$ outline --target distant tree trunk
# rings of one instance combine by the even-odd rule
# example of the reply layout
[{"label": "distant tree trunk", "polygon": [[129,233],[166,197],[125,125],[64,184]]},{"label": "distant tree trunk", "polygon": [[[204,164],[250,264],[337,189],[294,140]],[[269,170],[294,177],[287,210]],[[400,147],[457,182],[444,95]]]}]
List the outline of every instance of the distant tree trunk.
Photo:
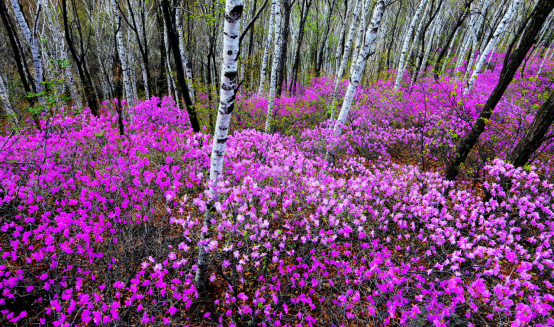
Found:
[{"label": "distant tree trunk", "polygon": [[541,145],[545,139],[545,134],[552,125],[554,121],[554,91],[552,91],[546,102],[539,108],[533,121],[526,131],[523,137],[509,156],[508,159],[516,168],[524,166],[533,154]]},{"label": "distant tree trunk", "polygon": [[239,52],[240,21],[243,10],[242,0],[226,0],[224,28],[224,40],[222,52],[221,86],[220,89],[220,101],[213,141],[210,164],[210,187],[211,195],[209,210],[204,217],[203,226],[200,239],[196,273],[195,278],[195,283],[200,286],[205,284],[206,276],[208,254],[205,248],[210,238],[210,228],[211,220],[215,218],[213,205],[218,201],[219,197],[217,186],[223,171],[223,163],[231,116],[234,109],[236,93],[237,63]]},{"label": "distant tree trunk", "polygon": [[331,1],[329,10],[326,23],[326,29],[323,35],[323,39],[320,48],[318,58],[318,60],[315,73],[316,73],[316,76],[319,76],[321,71],[324,59],[324,50],[327,45],[327,40],[329,36],[329,32],[331,27],[331,20],[334,8],[336,4],[337,0],[329,0]]},{"label": "distant tree trunk", "polygon": [[[200,132],[200,127],[197,115],[191,99],[185,76],[183,64],[182,60],[175,60],[175,63],[178,83],[185,103],[186,109],[189,115],[190,122],[194,132],[196,133]],[[170,6],[169,0],[161,0],[163,14],[167,29],[171,47],[174,58],[180,58],[180,52],[177,33],[174,31],[169,8]]]},{"label": "distant tree trunk", "polygon": [[[433,43],[438,23],[438,18],[434,20],[432,29],[430,33],[429,41],[427,43],[427,47],[426,47],[424,55],[420,65],[420,69],[417,72],[414,78],[414,82],[418,77],[418,76],[423,74],[425,71],[427,67],[427,62]],[[441,9],[444,2],[441,2],[441,3],[437,12],[440,12],[440,8]]]},{"label": "distant tree trunk", "polygon": [[[69,27],[67,8],[67,0],[62,0],[63,18],[65,34],[66,41],[77,67],[80,79],[82,82],[84,87],[85,97],[86,98],[92,114],[96,116],[99,116],[98,108],[96,100],[96,92],[92,84],[92,80],[88,71],[85,66],[84,60],[84,54],[81,58],[78,54],[73,42]],[[81,43],[81,51],[83,50]],[[79,33],[81,28],[78,28]],[[82,40],[82,34],[81,37]]]},{"label": "distant tree trunk", "polygon": [[395,34],[398,23],[398,20],[400,16],[400,13],[405,2],[401,1],[399,4],[399,8],[397,14],[396,12],[395,17],[394,26],[393,24],[391,39],[388,47],[386,61],[386,66],[389,70],[391,66],[390,57],[392,51],[392,47],[396,38],[394,32]]},{"label": "distant tree trunk", "polygon": [[511,7],[506,13],[504,17],[496,29],[491,39],[488,43],[485,49],[481,54],[479,59],[468,82],[465,92],[467,93],[471,92],[476,79],[479,73],[482,68],[487,56],[493,49],[496,45],[500,36],[506,28],[512,16],[515,11],[521,0],[514,0],[514,1]]},{"label": "distant tree trunk", "polygon": [[172,75],[170,61],[169,40],[168,38],[167,27],[164,21],[163,23],[163,42],[162,42],[164,50],[163,52],[164,56],[163,57],[164,67],[166,71],[166,81],[167,85],[168,95],[177,101],[177,97],[176,90],[174,95],[174,90],[172,86]]},{"label": "distant tree trunk", "polygon": [[469,13],[469,9],[472,4],[474,0],[469,0],[465,2],[465,6],[462,13],[459,17],[450,34],[448,37],[444,47],[443,46],[440,52],[435,65],[435,79],[438,79],[439,73],[442,69],[442,61],[447,53],[450,54],[450,50],[453,46],[453,43],[460,27],[463,23],[467,17]]},{"label": "distant tree trunk", "polygon": [[[140,58],[139,62],[141,66],[142,75],[144,83],[145,98],[150,99],[150,65],[148,55],[148,44],[146,36],[146,29],[144,19],[144,8],[142,4],[139,5],[138,2],[127,0],[129,15],[132,21],[128,22],[131,28],[135,32],[135,36],[140,54]],[[138,15],[134,9],[133,8],[138,9]]]},{"label": "distant tree trunk", "polygon": [[297,82],[299,65],[300,65],[301,49],[302,44],[305,33],[305,23],[307,19],[310,8],[312,4],[312,0],[304,0],[303,3],[300,14],[299,33],[297,42],[296,47],[296,52],[294,58],[294,62],[292,70],[292,79],[291,84],[289,89],[289,93],[295,93],[296,91]]},{"label": "distant tree trunk", "polygon": [[272,44],[273,33],[275,24],[274,25],[275,15],[275,6],[272,2],[269,24],[269,30],[263,57],[261,69],[260,74],[260,82],[259,86],[258,93],[262,93],[264,88],[267,72],[267,65],[269,56],[270,48]]},{"label": "distant tree trunk", "polygon": [[[375,6],[372,19],[365,34],[365,38],[363,47],[357,57],[354,70],[350,80],[339,116],[334,126],[334,134],[338,136],[342,133],[342,128],[346,122],[357,87],[358,86],[365,67],[366,62],[370,54],[370,50],[374,43],[386,5],[384,0],[378,0]],[[326,160],[331,163],[335,161],[335,153],[333,148],[326,153]]]},{"label": "distant tree trunk", "polygon": [[2,76],[0,75],[0,98],[2,101],[4,105],[4,113],[6,116],[10,116],[10,119],[13,124],[17,124],[18,122],[18,118],[13,109],[9,100],[9,97],[7,89]]},{"label": "distant tree trunk", "polygon": [[280,29],[281,23],[281,15],[280,0],[273,0],[274,9],[275,13],[275,42],[273,58],[272,71],[270,81],[270,86],[268,104],[267,114],[265,126],[265,132],[269,134],[273,133],[273,115],[274,115],[273,111],[275,102],[277,78],[277,73],[281,52],[280,53],[281,47],[281,33]]},{"label": "distant tree trunk", "polygon": [[397,91],[400,86],[400,83],[402,79],[406,63],[406,57],[407,53],[411,40],[413,34],[415,29],[415,26],[418,20],[422,10],[428,0],[422,0],[416,10],[404,39],[399,62],[396,80],[394,86],[394,90]]},{"label": "distant tree trunk", "polygon": [[554,1],[548,0],[539,0],[532,13],[532,18],[517,50],[511,56],[506,66],[503,67],[500,76],[499,82],[485,104],[479,116],[473,125],[471,130],[467,136],[465,136],[457,148],[454,160],[451,163],[446,172],[446,180],[454,180],[457,176],[459,172],[459,167],[466,159],[473,147],[484,130],[486,125],[486,120],[490,119],[495,107],[500,100],[504,92],[512,80],[518,68],[524,59],[528,51],[536,41],[536,37],[546,19],[554,7]]},{"label": "distant tree trunk", "polygon": [[336,73],[339,67],[341,58],[344,51],[345,45],[346,29],[348,25],[348,19],[350,15],[352,8],[351,4],[350,6],[348,1],[352,2],[354,0],[345,0],[345,10],[340,32],[339,35],[339,40],[335,52],[335,61],[333,67],[332,75],[336,75]]},{"label": "distant tree trunk", "polygon": [[188,89],[190,93],[189,95],[191,99],[192,104],[195,104],[194,95],[193,79],[192,72],[192,65],[186,58],[183,33],[182,30],[181,16],[176,11],[176,28],[178,32],[180,55],[185,71],[186,75]]},{"label": "distant tree trunk", "polygon": [[72,63],[68,61],[66,49],[65,44],[63,37],[63,33],[60,25],[58,19],[57,13],[51,10],[50,6],[48,3],[45,7],[45,15],[47,16],[52,28],[52,34],[56,49],[57,54],[56,55],[58,60],[60,60],[64,63],[64,68],[62,68],[64,72],[66,82],[69,87],[71,98],[73,100],[73,104],[78,107],[82,107],[83,106],[80,95],[73,77],[72,70]]}]

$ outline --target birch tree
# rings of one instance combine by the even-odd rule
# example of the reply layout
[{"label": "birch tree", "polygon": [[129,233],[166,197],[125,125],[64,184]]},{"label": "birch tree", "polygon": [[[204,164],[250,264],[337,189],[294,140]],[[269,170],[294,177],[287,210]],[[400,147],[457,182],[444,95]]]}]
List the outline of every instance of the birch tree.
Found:
[{"label": "birch tree", "polygon": [[[373,16],[365,34],[365,38],[363,47],[357,57],[354,70],[349,80],[349,83],[338,119],[335,123],[333,130],[335,135],[338,136],[342,133],[342,128],[346,122],[350,110],[352,106],[352,102],[357,88],[364,70],[367,59],[370,54],[370,50],[374,43],[386,5],[385,0],[378,0],[373,11]],[[335,155],[334,148],[328,151],[325,159],[330,163],[334,162]]]},{"label": "birch tree", "polygon": [[[40,94],[43,92],[43,75],[42,66],[43,66],[40,49],[38,33],[39,20],[42,9],[42,0],[38,0],[36,10],[34,21],[34,27],[32,33],[29,28],[19,5],[18,0],[11,0],[13,10],[25,39],[30,45],[34,70],[34,77],[35,93]],[[45,100],[43,96],[39,95],[38,100],[45,110],[49,110],[45,106]]]},{"label": "birch tree", "polygon": [[511,7],[507,11],[502,20],[496,29],[491,39],[488,43],[485,49],[481,54],[474,70],[468,82],[465,92],[470,93],[472,89],[476,79],[479,74],[488,55],[493,49],[496,45],[500,36],[505,30],[515,10],[521,1],[522,0],[514,0]]},{"label": "birch tree", "polygon": [[123,88],[125,92],[125,98],[132,100],[133,94],[131,87],[129,73],[129,69],[126,54],[125,48],[123,43],[121,27],[121,19],[119,15],[118,6],[116,0],[112,0],[114,19],[116,25],[115,30],[115,34],[117,50],[119,55],[123,79]]},{"label": "birch tree", "polygon": [[270,81],[270,86],[268,104],[267,114],[265,126],[265,132],[270,134],[273,133],[273,112],[275,101],[278,66],[280,60],[281,40],[281,33],[280,29],[281,21],[281,15],[280,0],[273,0],[274,9],[275,13],[275,44],[273,57],[272,70]]},{"label": "birch tree", "polygon": [[178,32],[179,46],[181,58],[186,75],[188,88],[190,94],[189,95],[193,104],[195,103],[194,96],[194,89],[193,85],[192,66],[190,62],[186,58],[185,50],[183,33],[182,28],[182,19],[180,15],[176,12],[176,28]]},{"label": "birch tree", "polygon": [[427,0],[422,0],[416,10],[404,39],[404,40],[401,52],[398,66],[397,75],[394,86],[394,91],[397,91],[400,85],[404,72],[406,64],[406,56],[414,30],[420,15],[423,8],[426,4]]},{"label": "birch tree", "polygon": [[210,163],[210,182],[209,191],[211,196],[209,212],[205,215],[199,244],[199,248],[195,281],[196,285],[204,285],[206,278],[208,252],[205,247],[209,241],[210,237],[210,228],[211,220],[215,218],[213,205],[219,200],[218,186],[223,170],[223,162],[231,117],[235,104],[237,71],[238,63],[239,44],[240,22],[243,9],[242,0],[226,0],[223,40],[221,75],[220,99],[215,129],[214,133]]},{"label": "birch tree", "polygon": [[272,41],[274,27],[275,13],[275,0],[272,0],[271,11],[269,23],[269,29],[265,47],[264,46],[264,51],[260,73],[260,83],[258,93],[262,93],[264,88],[266,78],[267,70],[267,64],[269,56],[270,48]]},{"label": "birch tree", "polygon": [[[338,97],[338,91],[342,77],[346,68],[347,63],[350,56],[351,47],[352,43],[352,39],[356,28],[360,10],[363,0],[357,0],[356,5],[353,12],[351,25],[346,38],[344,51],[335,79],[334,87],[333,100],[331,107],[330,117],[333,118],[335,117],[335,110],[336,104]],[[365,15],[365,12],[362,12],[362,15]]]}]

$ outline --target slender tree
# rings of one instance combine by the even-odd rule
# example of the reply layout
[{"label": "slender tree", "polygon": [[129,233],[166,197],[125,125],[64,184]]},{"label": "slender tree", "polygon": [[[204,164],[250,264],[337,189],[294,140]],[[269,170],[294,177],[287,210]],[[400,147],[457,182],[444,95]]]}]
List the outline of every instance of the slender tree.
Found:
[{"label": "slender tree", "polygon": [[195,281],[197,285],[204,285],[206,279],[206,275],[208,256],[205,246],[209,241],[210,237],[210,228],[211,220],[215,218],[215,210],[213,205],[219,200],[218,186],[223,172],[223,163],[231,116],[235,105],[237,72],[238,62],[238,55],[240,51],[239,44],[240,22],[243,10],[242,0],[226,0],[222,55],[220,99],[217,118],[214,133],[210,164],[210,209],[204,218],[201,236],[200,240]]},{"label": "slender tree", "polygon": [[275,101],[277,82],[278,65],[280,60],[281,50],[280,43],[281,45],[281,32],[280,28],[281,24],[281,11],[280,0],[273,0],[273,4],[275,13],[275,44],[273,58],[272,71],[270,81],[270,86],[268,104],[267,114],[265,126],[265,132],[270,134],[273,133],[273,112]]},{"label": "slender tree", "polygon": [[422,0],[418,6],[409,26],[407,34],[405,36],[400,56],[396,80],[394,86],[394,91],[398,90],[400,83],[402,79],[406,64],[406,57],[407,53],[415,27],[420,15],[423,8],[426,4],[427,0]]}]

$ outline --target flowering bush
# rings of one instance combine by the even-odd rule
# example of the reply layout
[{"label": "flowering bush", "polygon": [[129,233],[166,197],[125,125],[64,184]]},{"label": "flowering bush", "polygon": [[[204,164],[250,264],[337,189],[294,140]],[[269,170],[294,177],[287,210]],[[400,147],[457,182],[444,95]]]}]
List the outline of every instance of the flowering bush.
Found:
[{"label": "flowering bush", "polygon": [[[391,81],[384,80],[360,90],[344,134],[335,138],[325,118],[333,83],[321,77],[295,97],[283,97],[277,109],[284,133],[269,135],[248,127],[262,127],[265,100],[259,96],[239,98],[240,108],[225,158],[225,176],[218,186],[220,194],[208,240],[200,242],[203,215],[209,210],[207,190],[211,136],[189,130],[187,115],[170,100],[153,98],[132,108],[122,136],[117,117],[108,111],[98,119],[86,113],[71,116],[61,112],[44,123],[42,130],[3,134],[0,140],[0,207],[1,213],[0,312],[6,323],[31,323],[56,326],[128,325],[217,326],[298,326],[415,325],[554,325],[553,288],[554,185],[551,176],[551,146],[545,143],[538,153],[539,167],[514,168],[503,160],[523,133],[552,83],[545,77],[534,78],[533,64],[516,80],[498,106],[477,149],[464,168],[465,176],[458,183],[443,180],[441,166],[448,162],[459,139],[465,135],[498,78],[499,69],[481,74],[475,92],[465,96],[459,77],[445,77],[437,83],[427,78],[398,93],[391,93]],[[203,288],[193,282],[199,245],[209,251],[208,282]],[[330,146],[340,145],[340,159],[331,167],[322,156]]]}]

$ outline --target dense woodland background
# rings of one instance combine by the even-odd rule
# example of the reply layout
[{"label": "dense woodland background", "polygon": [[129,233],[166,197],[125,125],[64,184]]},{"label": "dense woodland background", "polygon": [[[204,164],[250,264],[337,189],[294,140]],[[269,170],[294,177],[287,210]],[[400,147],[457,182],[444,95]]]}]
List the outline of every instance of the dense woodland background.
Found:
[{"label": "dense woodland background", "polygon": [[554,79],[554,0],[235,0],[0,0],[0,325],[27,326],[385,326],[554,326]]},{"label": "dense woodland background", "polygon": [[[217,102],[223,41],[224,1],[195,2],[174,0],[165,2],[140,0],[58,1],[19,1],[3,0],[1,6],[1,39],[2,95],[9,97],[10,105],[3,102],[4,113],[11,104],[19,116],[29,107],[28,95],[44,89],[49,94],[56,93],[63,105],[88,106],[94,111],[105,101],[117,98],[131,101],[171,95],[180,106],[189,106],[194,103],[200,91],[209,96],[210,102]],[[348,77],[348,72],[362,46],[366,28],[370,22],[373,1],[283,1],[275,14],[275,1],[245,1],[240,27],[240,55],[238,73],[241,93],[265,92],[275,83],[277,99],[285,92],[293,94],[298,84],[305,83],[315,76]],[[505,16],[512,8],[512,1],[392,1],[388,3],[361,82],[369,83],[389,74],[389,69],[408,68],[409,74],[418,75],[427,72],[424,68],[431,64],[438,73],[446,67],[460,66],[468,60],[477,60],[475,53],[482,54]],[[535,5],[535,1],[518,1],[502,32],[495,41],[485,62],[485,67],[494,52],[506,52],[524,31]],[[552,56],[551,45],[553,40],[552,17],[548,17],[528,58]],[[179,86],[180,66],[189,86],[186,93]],[[213,126],[215,118],[201,117],[202,125]],[[164,5],[169,13],[169,22],[164,19]],[[178,57],[172,50],[173,44],[178,44]],[[409,43],[405,48],[406,36],[410,36]],[[210,116],[214,117],[216,109],[212,108]],[[39,85],[48,80],[44,88]]]}]

